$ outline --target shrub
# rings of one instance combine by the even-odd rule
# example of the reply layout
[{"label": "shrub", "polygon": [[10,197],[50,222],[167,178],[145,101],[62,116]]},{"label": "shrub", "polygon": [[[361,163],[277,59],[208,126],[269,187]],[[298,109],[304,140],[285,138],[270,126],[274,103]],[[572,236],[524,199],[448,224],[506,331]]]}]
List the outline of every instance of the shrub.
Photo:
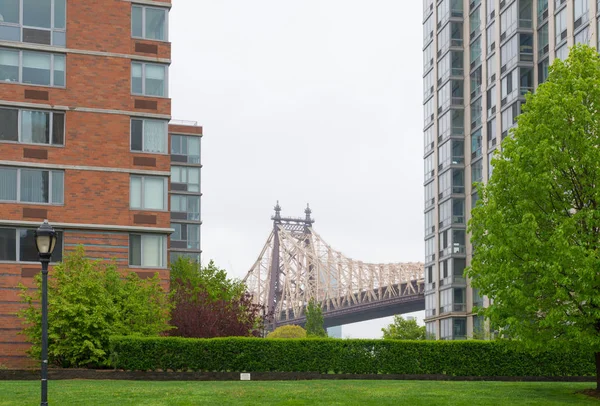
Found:
[{"label": "shrub", "polygon": [[[102,367],[108,365],[109,350],[109,335],[126,335],[155,336],[168,329],[169,306],[167,297],[160,285],[157,274],[151,279],[142,280],[134,273],[129,274],[124,280],[114,264],[88,260],[82,247],[78,247],[76,251],[66,257],[64,262],[54,267],[48,282],[48,316],[49,362],[62,367]],[[34,358],[39,359],[41,351],[41,310],[38,304],[41,300],[41,275],[37,274],[35,281],[38,288],[32,292],[21,285],[21,296],[27,307],[19,313],[25,324],[24,333],[32,344],[29,354]]]},{"label": "shrub", "polygon": [[268,334],[266,338],[306,338],[307,334],[306,330],[299,326],[295,325],[284,325],[286,326],[281,326],[277,328],[273,331]]},{"label": "shrub", "polygon": [[128,337],[111,337],[111,344],[116,368],[128,370],[223,371],[254,372],[305,372],[365,374],[442,374],[456,376],[592,376],[595,372],[594,354],[590,349],[579,347],[552,348],[541,352],[526,350],[510,341],[413,341],[387,340],[275,339],[243,338],[191,339],[171,337],[148,338]]}]

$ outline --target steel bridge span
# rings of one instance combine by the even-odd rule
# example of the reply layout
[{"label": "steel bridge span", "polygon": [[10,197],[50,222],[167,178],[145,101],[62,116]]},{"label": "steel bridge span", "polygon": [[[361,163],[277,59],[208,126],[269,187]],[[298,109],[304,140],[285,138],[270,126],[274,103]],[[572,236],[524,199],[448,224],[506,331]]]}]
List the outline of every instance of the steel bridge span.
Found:
[{"label": "steel bridge span", "polygon": [[346,257],[340,252],[333,249],[314,231],[310,208],[305,209],[305,218],[281,218],[281,208],[277,203],[273,219],[273,229],[257,260],[244,279],[255,302],[262,304],[274,318],[272,328],[288,324],[305,324],[305,306],[312,298],[319,304],[323,312],[325,327],[329,327],[422,310],[425,308],[424,291],[424,269],[421,263],[369,264]]}]

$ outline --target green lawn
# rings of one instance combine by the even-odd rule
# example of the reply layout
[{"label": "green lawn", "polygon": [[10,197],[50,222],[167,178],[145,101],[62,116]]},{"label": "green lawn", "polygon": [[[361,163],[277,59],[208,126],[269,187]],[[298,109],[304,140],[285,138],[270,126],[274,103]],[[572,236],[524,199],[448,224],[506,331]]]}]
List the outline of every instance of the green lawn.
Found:
[{"label": "green lawn", "polygon": [[[494,405],[600,405],[600,402],[575,392],[594,387],[595,383],[542,383],[417,381],[308,381],[196,382],[105,381],[70,380],[66,381],[49,381],[49,404],[53,406],[84,405],[108,405],[112,406],[129,405],[312,405],[379,405]],[[22,406],[39,404],[40,385],[38,381],[0,381],[0,406],[16,405]]]}]

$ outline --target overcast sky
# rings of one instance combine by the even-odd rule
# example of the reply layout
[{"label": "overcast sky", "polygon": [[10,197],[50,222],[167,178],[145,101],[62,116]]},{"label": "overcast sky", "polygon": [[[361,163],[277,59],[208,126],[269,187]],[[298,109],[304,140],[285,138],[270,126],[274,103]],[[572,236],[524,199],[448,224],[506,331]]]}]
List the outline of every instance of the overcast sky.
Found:
[{"label": "overcast sky", "polygon": [[[272,228],[273,207],[278,199],[286,216],[301,216],[308,202],[313,211],[315,230],[333,247],[352,258],[375,263],[421,261],[424,257],[423,230],[422,1],[388,0],[175,0],[170,17],[170,39],[173,45],[170,85],[174,119],[196,120],[205,129],[202,144],[202,238],[203,262],[213,259],[232,276],[243,277],[256,260]],[[344,326],[343,336],[360,337],[381,337],[380,327],[389,324],[390,318]]]}]

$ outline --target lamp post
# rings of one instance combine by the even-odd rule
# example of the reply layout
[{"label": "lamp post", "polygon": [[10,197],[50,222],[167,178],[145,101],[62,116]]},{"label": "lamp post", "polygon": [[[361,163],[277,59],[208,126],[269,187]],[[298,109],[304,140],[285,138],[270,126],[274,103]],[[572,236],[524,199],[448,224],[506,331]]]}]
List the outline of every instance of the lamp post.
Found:
[{"label": "lamp post", "polygon": [[35,232],[35,242],[42,268],[42,345],[41,384],[41,406],[48,406],[47,398],[48,370],[48,289],[47,285],[48,271],[48,266],[54,249],[56,244],[57,238],[55,230],[51,227],[46,219],[44,222]]}]

